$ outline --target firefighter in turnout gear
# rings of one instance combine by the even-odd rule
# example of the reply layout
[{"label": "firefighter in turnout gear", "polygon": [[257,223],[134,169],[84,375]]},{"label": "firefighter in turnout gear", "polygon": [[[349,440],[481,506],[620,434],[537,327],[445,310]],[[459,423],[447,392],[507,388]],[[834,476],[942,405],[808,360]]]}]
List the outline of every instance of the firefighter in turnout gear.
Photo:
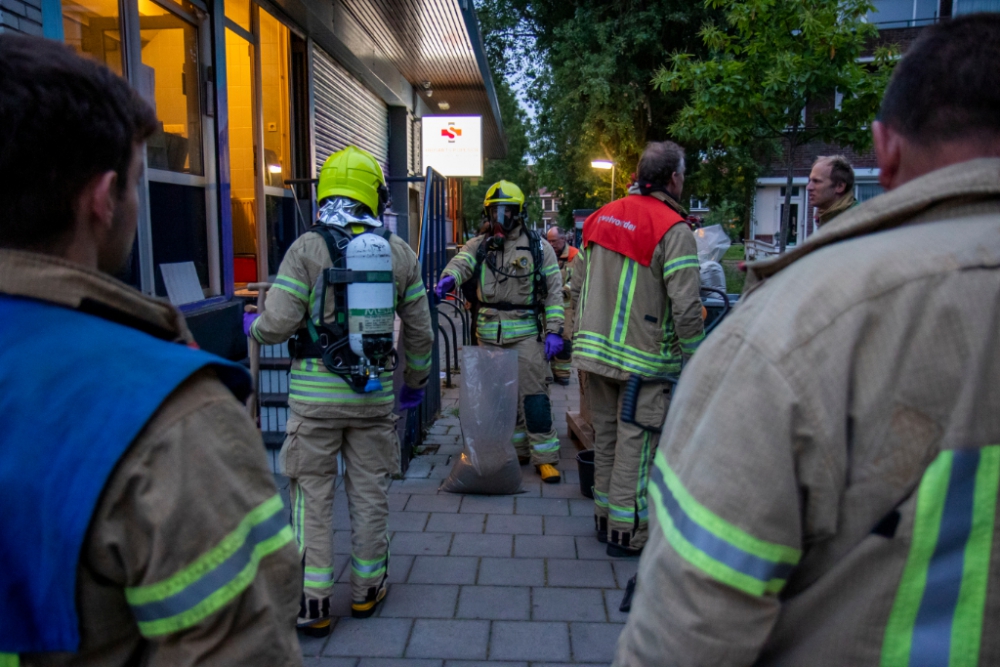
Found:
[{"label": "firefighter in turnout gear", "polygon": [[[303,600],[298,623],[313,635],[329,633],[331,596],[334,582],[333,505],[337,453],[342,453],[351,527],[351,562],[352,616],[369,617],[385,596],[389,562],[387,517],[390,476],[399,472],[399,450],[395,427],[392,367],[396,361],[391,348],[394,313],[400,316],[405,350],[405,384],[400,393],[400,407],[415,408],[422,398],[429,373],[433,340],[428,303],[416,256],[407,243],[384,228],[378,219],[387,204],[388,195],[381,167],[368,152],[349,146],[326,159],[318,182],[319,222],[292,244],[283,260],[260,317],[248,316],[245,325],[256,340],[267,345],[288,341],[292,364],[289,386],[290,415],[280,456],[281,471],[290,478],[293,530],[304,560]],[[358,244],[363,260],[391,259],[391,272],[374,270],[371,265],[351,268]],[[383,331],[379,337],[367,334],[373,330]]]},{"label": "firefighter in turnout gear", "polygon": [[522,464],[530,462],[535,465],[543,481],[554,484],[561,480],[557,465],[559,458],[559,440],[553,424],[547,382],[548,362],[561,351],[564,319],[562,282],[556,255],[549,243],[533,231],[525,229],[523,215],[524,196],[519,187],[509,181],[499,181],[488,189],[484,203],[484,214],[490,224],[490,232],[473,238],[446,266],[436,289],[439,298],[470,279],[475,279],[480,306],[476,329],[480,344],[500,346],[518,351],[519,410],[513,441]]},{"label": "firefighter in turnout gear", "polygon": [[[608,556],[637,556],[648,535],[647,491],[652,457],[666,410],[665,380],[680,373],[682,360],[691,355],[704,337],[700,291],[700,271],[695,237],[684,221],[684,211],[677,202],[683,188],[683,150],[673,142],[650,143],[639,162],[637,192],[607,205],[592,214],[584,224],[584,259],[574,277],[573,298],[577,313],[574,337],[574,366],[586,373],[585,388],[592,411],[595,436],[595,525],[598,541],[607,542]],[[635,423],[626,423],[620,418],[627,379],[636,374],[642,379],[637,398]]]},{"label": "firefighter in turnout gear", "polygon": [[573,319],[571,307],[570,288],[574,264],[579,254],[579,250],[567,243],[565,231],[555,226],[548,230],[546,237],[557,256],[563,286],[562,290],[565,313],[565,321],[562,351],[551,360],[551,368],[554,381],[566,387],[569,383],[571,374],[572,348],[571,336]]}]

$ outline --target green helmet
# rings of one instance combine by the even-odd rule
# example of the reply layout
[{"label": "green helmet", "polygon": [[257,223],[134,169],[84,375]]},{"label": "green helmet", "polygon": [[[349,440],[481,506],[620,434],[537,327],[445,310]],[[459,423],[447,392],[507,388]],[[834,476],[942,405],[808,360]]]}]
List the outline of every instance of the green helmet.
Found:
[{"label": "green helmet", "polygon": [[320,204],[325,199],[337,196],[344,196],[360,202],[368,207],[375,216],[381,216],[389,202],[388,190],[381,167],[373,156],[368,152],[351,145],[329,156],[322,167],[317,188],[317,199]]},{"label": "green helmet", "polygon": [[522,215],[525,198],[521,189],[515,184],[504,179],[493,184],[487,191],[484,201],[484,214],[491,223],[499,224],[505,232],[510,232],[516,225],[522,221]]}]

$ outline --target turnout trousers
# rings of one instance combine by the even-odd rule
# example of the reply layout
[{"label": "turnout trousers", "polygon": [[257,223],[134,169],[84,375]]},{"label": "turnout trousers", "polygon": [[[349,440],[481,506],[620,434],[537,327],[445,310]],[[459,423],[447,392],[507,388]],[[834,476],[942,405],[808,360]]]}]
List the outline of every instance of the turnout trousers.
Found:
[{"label": "turnout trousers", "polygon": [[[647,492],[652,461],[659,439],[659,434],[647,431],[636,425],[620,421],[621,404],[626,382],[587,371],[585,375],[585,389],[591,409],[595,437],[594,446],[595,473],[594,496],[596,530],[607,530],[608,542],[624,547],[638,549],[644,546],[648,536],[648,513]],[[637,401],[636,420],[644,425],[661,427],[665,417],[667,401],[664,391],[668,385],[650,382],[642,384]]]},{"label": "turnout trousers", "polygon": [[572,341],[568,339],[563,339],[563,350],[550,361],[552,375],[555,380],[561,380],[568,382],[571,376],[572,364]]},{"label": "turnout trousers", "polygon": [[351,555],[349,566],[353,602],[373,601],[385,583],[388,573],[388,490],[391,476],[399,473],[399,451],[394,415],[362,418],[305,418],[291,411],[286,428],[286,438],[280,453],[281,470],[290,478],[290,496],[293,532],[304,561],[302,619],[328,618],[334,581],[333,516],[334,489],[337,472],[337,454],[341,453],[344,465],[344,481],[351,524]]},{"label": "turnout trousers", "polygon": [[550,397],[547,383],[548,363],[544,351],[544,345],[534,335],[501,345],[481,338],[480,344],[518,351],[518,388],[519,396],[517,422],[512,440],[519,457],[530,458],[532,465],[550,464],[555,465],[559,462],[559,439],[553,424]]}]

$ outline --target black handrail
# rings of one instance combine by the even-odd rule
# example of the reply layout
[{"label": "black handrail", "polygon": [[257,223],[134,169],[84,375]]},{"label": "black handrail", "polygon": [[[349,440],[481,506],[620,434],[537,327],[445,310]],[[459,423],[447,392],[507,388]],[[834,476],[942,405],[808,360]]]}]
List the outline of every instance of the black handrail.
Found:
[{"label": "black handrail", "polygon": [[[457,311],[460,319],[463,333],[462,344],[471,344],[468,334],[468,326],[464,311],[463,309],[453,302],[445,300],[441,300],[438,305],[447,305]],[[451,317],[448,317],[449,321],[451,321]]]},{"label": "black handrail", "polygon": [[446,370],[446,387],[450,388],[452,387],[451,376],[451,362],[450,358],[451,352],[447,333],[441,325],[439,324],[438,328],[440,333],[443,334],[446,350],[445,356]]}]

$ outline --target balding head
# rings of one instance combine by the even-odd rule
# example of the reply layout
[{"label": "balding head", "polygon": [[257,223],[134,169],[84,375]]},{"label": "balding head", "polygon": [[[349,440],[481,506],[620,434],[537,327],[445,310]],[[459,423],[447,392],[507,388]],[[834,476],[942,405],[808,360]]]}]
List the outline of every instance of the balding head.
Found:
[{"label": "balding head", "polygon": [[550,244],[558,255],[562,252],[566,244],[566,234],[561,228],[554,226],[549,228],[546,234],[546,237]]}]

